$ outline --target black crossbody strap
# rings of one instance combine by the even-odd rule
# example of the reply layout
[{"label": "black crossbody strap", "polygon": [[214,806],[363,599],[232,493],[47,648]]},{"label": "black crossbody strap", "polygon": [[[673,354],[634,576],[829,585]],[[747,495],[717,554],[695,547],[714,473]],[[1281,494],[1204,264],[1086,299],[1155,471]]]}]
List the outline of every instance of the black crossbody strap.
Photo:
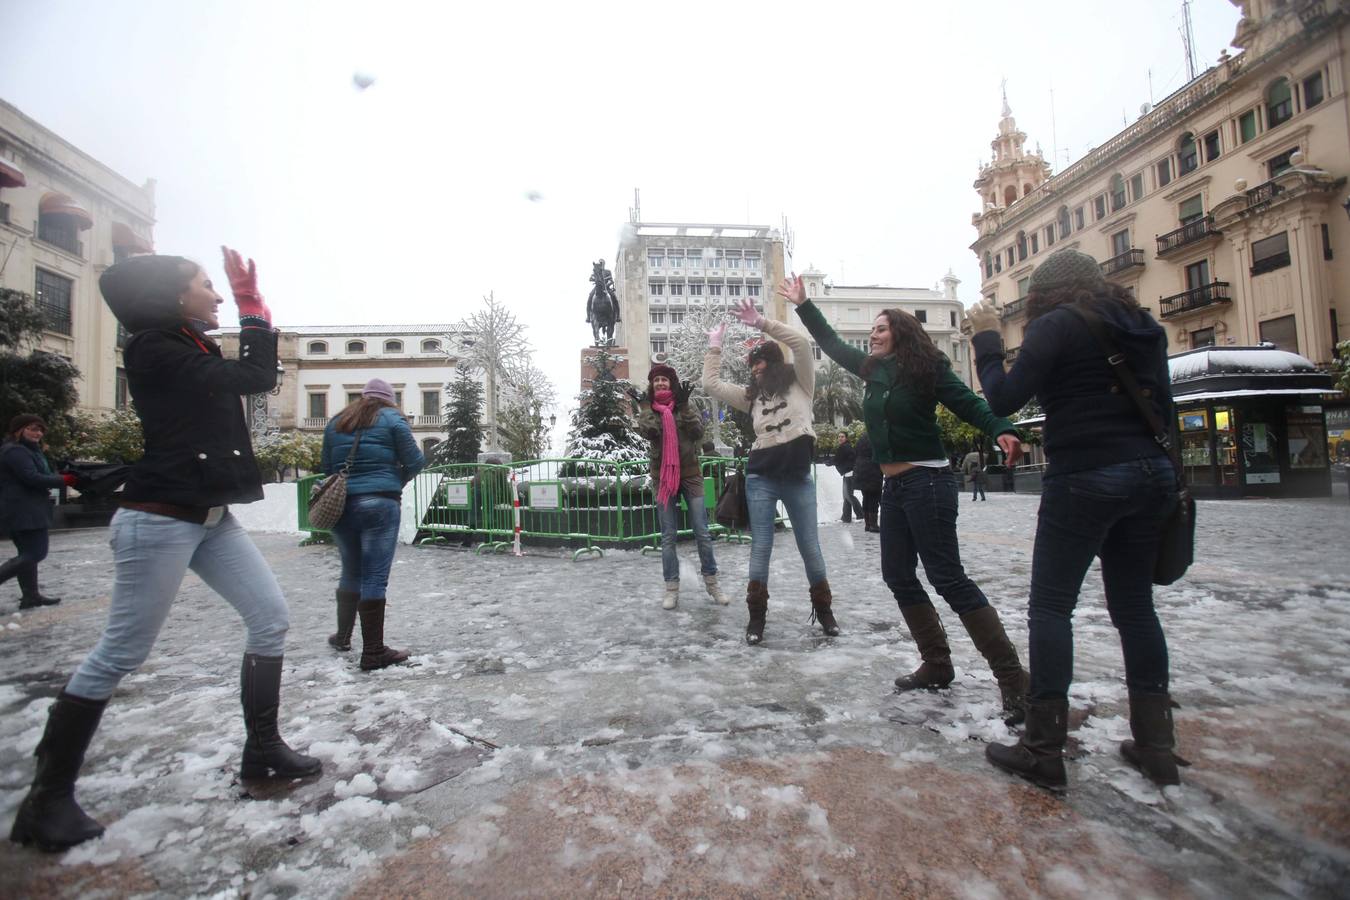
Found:
[{"label": "black crossbody strap", "polygon": [[351,466],[357,453],[361,437],[361,429],[357,429],[355,433],[354,443],[342,467],[342,472],[349,472]]},{"label": "black crossbody strap", "polygon": [[1112,368],[1120,382],[1133,401],[1142,418],[1153,433],[1153,438],[1167,453],[1173,464],[1179,484],[1184,484],[1184,475],[1175,443],[1171,437],[1171,430],[1161,420],[1151,402],[1144,396],[1133,371],[1129,368],[1124,354],[1120,352],[1110,337],[1103,321],[1097,313],[1078,304],[1070,304],[1065,307],[1075,313],[1087,326],[1106,354],[1107,362]]}]

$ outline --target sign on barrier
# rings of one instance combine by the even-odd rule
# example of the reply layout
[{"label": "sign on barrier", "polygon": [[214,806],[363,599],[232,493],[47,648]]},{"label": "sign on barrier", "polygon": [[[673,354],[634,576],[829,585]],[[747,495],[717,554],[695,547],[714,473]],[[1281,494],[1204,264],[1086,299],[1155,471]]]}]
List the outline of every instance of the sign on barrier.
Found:
[{"label": "sign on barrier", "polygon": [[558,482],[531,482],[529,486],[529,504],[531,509],[540,510],[548,509],[555,510],[561,508],[562,485]]},{"label": "sign on barrier", "polygon": [[444,498],[445,506],[454,509],[469,509],[471,505],[470,496],[472,479],[447,479],[441,483],[445,490]]}]

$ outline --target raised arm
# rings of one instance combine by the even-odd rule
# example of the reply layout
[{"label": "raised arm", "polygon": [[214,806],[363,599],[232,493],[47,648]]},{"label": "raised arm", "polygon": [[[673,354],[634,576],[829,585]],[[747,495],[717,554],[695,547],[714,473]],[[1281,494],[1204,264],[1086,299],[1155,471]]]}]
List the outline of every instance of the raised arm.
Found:
[{"label": "raised arm", "polygon": [[726,324],[719,324],[708,332],[709,342],[709,349],[705,355],[701,384],[707,394],[734,408],[744,412],[750,412],[750,406],[746,399],[744,387],[722,381],[721,376],[722,352],[722,342]]},{"label": "raised arm", "polygon": [[783,279],[776,292],[793,304],[799,317],[824,354],[852,373],[861,376],[861,367],[867,356],[865,352],[844,342],[826,321],[819,308],[806,298],[801,276],[793,276]]}]

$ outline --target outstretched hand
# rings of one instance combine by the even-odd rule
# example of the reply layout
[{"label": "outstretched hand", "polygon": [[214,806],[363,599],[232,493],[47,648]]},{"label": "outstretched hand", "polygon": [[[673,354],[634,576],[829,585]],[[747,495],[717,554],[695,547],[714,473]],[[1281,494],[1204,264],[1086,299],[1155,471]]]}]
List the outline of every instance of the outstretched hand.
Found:
[{"label": "outstretched hand", "polygon": [[271,325],[271,313],[258,289],[256,264],[251,258],[245,263],[242,257],[237,251],[222,245],[225,271],[240,316],[251,316],[262,319]]},{"label": "outstretched hand", "polygon": [[1020,437],[1012,433],[1002,433],[995,439],[1006,455],[1006,464],[1009,468],[1015,465],[1022,455],[1022,447]]},{"label": "outstretched hand", "polygon": [[755,328],[759,328],[763,320],[762,316],[756,308],[753,299],[746,297],[741,299],[739,306],[735,311],[735,315],[746,325]]},{"label": "outstretched hand", "polygon": [[967,312],[962,329],[965,333],[972,334],[984,331],[998,331],[1000,327],[1000,316],[992,301],[985,300],[978,303]]},{"label": "outstretched hand", "polygon": [[690,397],[694,388],[692,384],[683,382],[675,393],[675,409],[680,410],[686,407]]},{"label": "outstretched hand", "polygon": [[781,280],[776,293],[795,305],[800,305],[806,301],[805,288],[801,277],[795,273]]},{"label": "outstretched hand", "polygon": [[726,323],[719,323],[712,328],[707,333],[710,348],[722,348],[723,339],[726,328]]}]

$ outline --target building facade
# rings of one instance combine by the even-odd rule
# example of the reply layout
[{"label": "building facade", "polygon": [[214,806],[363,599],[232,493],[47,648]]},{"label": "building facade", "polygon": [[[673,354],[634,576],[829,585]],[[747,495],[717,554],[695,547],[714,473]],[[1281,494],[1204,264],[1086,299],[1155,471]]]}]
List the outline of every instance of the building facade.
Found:
[{"label": "building facade", "polygon": [[33,296],[48,321],[40,347],[71,361],[79,370],[79,407],[90,412],[109,411],[128,402],[121,357],[122,333],[99,293],[98,278],[105,269],[126,256],[153,251],[155,181],[136,185],[83,152],[4,101],[0,99],[0,287],[18,290]]},{"label": "building facade", "polygon": [[[972,385],[973,369],[968,339],[960,330],[965,305],[957,298],[957,288],[960,282],[950,271],[942,280],[943,290],[881,286],[877,285],[849,286],[831,284],[824,273],[810,268],[801,275],[807,295],[843,340],[867,352],[870,345],[870,332],[875,319],[884,309],[899,308],[916,317],[937,346],[951,361],[955,372],[968,386]],[[815,351],[818,361],[823,357],[817,346]]]},{"label": "building facade", "polygon": [[755,300],[760,311],[772,318],[786,320],[783,300],[773,292],[784,275],[784,243],[781,231],[767,226],[678,224],[632,222],[625,228],[613,272],[623,320],[614,330],[617,343],[628,350],[629,372],[646,373],[655,354],[666,352],[670,335],[679,330],[687,310],[696,306],[732,308],[745,296]]},{"label": "building facade", "polygon": [[1346,180],[1350,172],[1350,124],[1346,79],[1350,72],[1350,2],[1343,0],[1233,0],[1244,12],[1232,44],[1240,49],[1146,112],[1133,124],[1055,176],[1038,153],[1028,153],[1005,99],[992,159],[974,183],[983,208],[971,218],[979,234],[973,246],[982,271],[981,294],[1002,309],[1004,344],[1014,358],[1025,328],[1025,294],[1034,267],[1053,250],[1072,246],[1097,258],[1108,278],[1130,289],[1166,328],[1172,353],[1208,346],[1254,346],[1266,342],[1326,366],[1350,316],[1350,222]]}]

